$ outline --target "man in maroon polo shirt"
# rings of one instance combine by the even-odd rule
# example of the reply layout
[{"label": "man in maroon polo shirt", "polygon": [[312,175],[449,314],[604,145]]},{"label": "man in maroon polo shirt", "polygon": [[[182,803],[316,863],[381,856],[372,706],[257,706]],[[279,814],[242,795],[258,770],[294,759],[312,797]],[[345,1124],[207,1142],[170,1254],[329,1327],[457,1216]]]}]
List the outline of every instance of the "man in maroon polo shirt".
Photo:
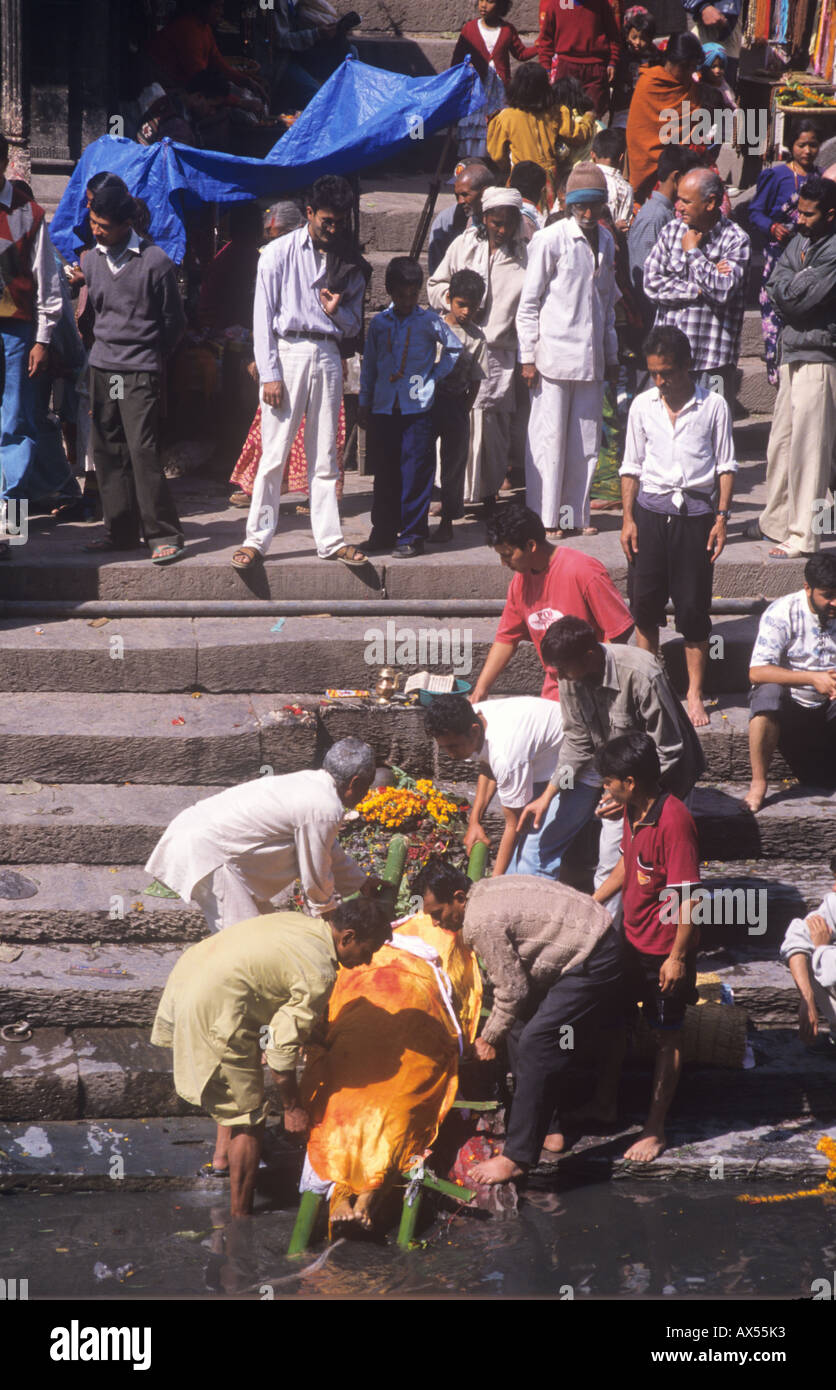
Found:
[{"label": "man in maroon polo shirt", "polygon": [[[665,1120],[678,1083],[682,1062],[679,1038],[687,1004],[695,1002],[696,957],[699,929],[691,923],[691,891],[699,882],[698,834],[694,820],[682,802],[661,788],[659,755],[653,741],[646,733],[632,732],[610,740],[597,754],[596,763],[606,793],[625,808],[622,857],[610,876],[592,895],[601,903],[621,889],[623,906],[625,1000],[631,1005],[641,1001],[644,1018],[654,1032],[657,1048],[649,1114],[642,1132],[623,1157],[640,1162],[651,1162],[666,1149]],[[599,1075],[598,1089],[586,1113],[611,1122],[615,1120],[617,1087],[625,1048],[625,1032],[619,1029]]]}]

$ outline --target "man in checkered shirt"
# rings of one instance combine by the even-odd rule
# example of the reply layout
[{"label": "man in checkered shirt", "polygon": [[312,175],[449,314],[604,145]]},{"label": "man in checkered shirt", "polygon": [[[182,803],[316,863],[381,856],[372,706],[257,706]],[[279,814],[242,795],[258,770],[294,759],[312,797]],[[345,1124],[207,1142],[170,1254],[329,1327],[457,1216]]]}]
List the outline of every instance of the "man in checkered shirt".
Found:
[{"label": "man in checkered shirt", "polygon": [[718,175],[702,167],[686,174],[678,184],[677,205],[682,220],[674,219],[664,227],[645,262],[643,287],[646,296],[656,307],[654,326],[667,325],[680,329],[690,340],[696,383],[711,390],[713,376],[722,378],[724,395],[730,405],[734,398],[735,378],[744,310],[744,294],[751,249],[748,235],[720,211],[725,187]]}]

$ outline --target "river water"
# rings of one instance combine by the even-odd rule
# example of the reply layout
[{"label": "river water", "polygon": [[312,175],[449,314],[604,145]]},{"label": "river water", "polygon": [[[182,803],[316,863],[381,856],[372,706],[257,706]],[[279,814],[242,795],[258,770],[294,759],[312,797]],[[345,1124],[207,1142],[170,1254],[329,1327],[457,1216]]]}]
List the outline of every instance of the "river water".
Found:
[{"label": "river water", "polygon": [[[0,1197],[0,1277],[28,1280],[28,1298],[217,1297],[222,1294],[322,1299],[396,1297],[627,1298],[811,1298],[816,1280],[832,1279],[836,1264],[836,1195],[749,1206],[736,1200],[742,1186],[619,1181],[530,1191],[521,1196],[518,1212],[505,1217],[439,1213],[421,1233],[425,1249],[399,1251],[391,1234],[386,1241],[344,1240],[313,1268],[327,1247],[322,1239],[299,1261],[285,1257],[295,1211],[263,1202],[243,1229],[224,1228],[226,1192],[188,1189],[129,1192],[10,1193]],[[761,1196],[777,1190],[763,1184],[754,1189]]]}]

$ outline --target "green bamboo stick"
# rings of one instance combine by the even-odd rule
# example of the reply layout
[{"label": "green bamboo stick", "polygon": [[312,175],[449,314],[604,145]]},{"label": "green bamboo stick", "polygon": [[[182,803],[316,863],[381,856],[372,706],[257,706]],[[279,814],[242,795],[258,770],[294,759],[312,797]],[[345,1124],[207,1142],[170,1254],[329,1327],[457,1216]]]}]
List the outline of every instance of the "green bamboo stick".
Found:
[{"label": "green bamboo stick", "polygon": [[463,1202],[469,1202],[477,1195],[474,1191],[458,1184],[442,1179],[427,1171],[423,1176],[421,1180],[424,1187]]},{"label": "green bamboo stick", "polygon": [[488,846],[481,842],[477,842],[472,849],[468,862],[467,873],[472,882],[476,882],[484,877],[487,862]]},{"label": "green bamboo stick", "polygon": [[323,1197],[319,1194],[307,1190],[302,1194],[288,1250],[288,1256],[292,1257],[304,1254],[310,1242]]},{"label": "green bamboo stick", "polygon": [[403,1203],[397,1239],[397,1246],[402,1249],[409,1249],[412,1244],[420,1212],[421,1200],[421,1191],[413,1191],[411,1202],[405,1197]]},{"label": "green bamboo stick", "polygon": [[407,841],[403,835],[394,835],[390,841],[385,864],[381,876],[384,884],[379,891],[379,901],[394,913],[401,882],[406,862],[407,850]]}]

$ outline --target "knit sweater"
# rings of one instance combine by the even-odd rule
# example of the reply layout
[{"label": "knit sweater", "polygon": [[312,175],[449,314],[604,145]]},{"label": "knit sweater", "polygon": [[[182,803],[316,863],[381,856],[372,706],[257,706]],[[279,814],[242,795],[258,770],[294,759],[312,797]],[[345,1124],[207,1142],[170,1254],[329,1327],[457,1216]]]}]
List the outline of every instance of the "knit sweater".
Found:
[{"label": "knit sweater", "polygon": [[138,254],[131,254],[123,268],[115,275],[107,265],[107,256],[95,248],[82,255],[81,264],[89,294],[88,301],[94,312],[94,341],[89,360],[91,366],[107,370],[154,372],[161,370],[164,358],[173,351],[185,331],[185,316],[177,284],[174,265],[159,247],[143,239]]},{"label": "knit sweater", "polygon": [[528,46],[524,45],[515,27],[504,21],[499,27],[499,33],[492,51],[488,52],[476,18],[463,25],[449,66],[456,66],[469,56],[481,80],[486,80],[488,66],[492,62],[496,72],[506,87],[511,79],[509,53],[522,62],[537,58],[537,45]]},{"label": "knit sweater", "polygon": [[461,939],[481,957],[494,989],[494,1006],[481,1034],[491,1046],[502,1039],[519,1015],[532,990],[542,993],[569,971],[582,964],[612,924],[609,913],[592,898],[554,880],[527,875],[508,875],[479,881],[469,892]]}]

